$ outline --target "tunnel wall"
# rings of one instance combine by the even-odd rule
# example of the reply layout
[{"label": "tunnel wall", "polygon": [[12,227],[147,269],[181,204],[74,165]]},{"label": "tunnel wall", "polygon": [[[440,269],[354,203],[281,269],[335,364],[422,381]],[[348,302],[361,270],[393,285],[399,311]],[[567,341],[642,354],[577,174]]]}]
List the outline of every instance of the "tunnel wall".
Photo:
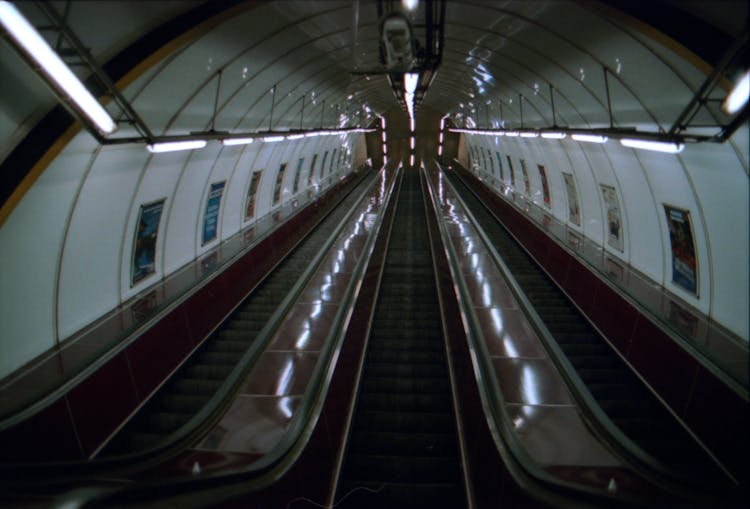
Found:
[{"label": "tunnel wall", "polygon": [[[271,143],[256,143],[242,147],[223,147],[216,142],[199,151],[150,154],[141,146],[99,146],[86,132],[76,136],[30,189],[0,230],[0,261],[12,270],[5,271],[0,289],[0,323],[4,324],[0,344],[0,377],[5,376],[90,323],[206,253],[259,218],[296,199],[317,194],[364,162],[365,151],[361,134],[326,136]],[[135,281],[132,273],[138,221],[142,206],[162,202],[156,238],[153,273]],[[219,203],[215,239],[203,243],[205,215],[212,185],[224,183]],[[252,216],[247,215],[248,194],[253,173],[262,171]],[[278,203],[273,201],[280,165],[287,164],[280,186]],[[297,166],[302,160],[297,192],[293,192]]]},{"label": "tunnel wall", "polygon": [[[740,130],[731,143],[690,145],[679,155],[634,150],[620,146],[615,140],[603,145],[564,140],[466,135],[459,149],[458,159],[474,172],[483,169],[494,174],[502,190],[515,190],[576,233],[602,247],[606,255],[644,274],[652,281],[746,341],[748,337],[748,182],[746,153],[736,148],[747,142],[747,128]],[[673,279],[672,251],[666,206],[689,212],[697,262],[696,292],[688,291]],[[612,239],[608,230],[607,217],[611,207],[604,195],[604,188],[614,192],[619,210],[620,235],[618,239]],[[573,214],[565,179],[572,180],[576,190],[578,218]],[[539,165],[545,169],[549,193],[546,201]],[[659,303],[644,303],[653,307]]]}]

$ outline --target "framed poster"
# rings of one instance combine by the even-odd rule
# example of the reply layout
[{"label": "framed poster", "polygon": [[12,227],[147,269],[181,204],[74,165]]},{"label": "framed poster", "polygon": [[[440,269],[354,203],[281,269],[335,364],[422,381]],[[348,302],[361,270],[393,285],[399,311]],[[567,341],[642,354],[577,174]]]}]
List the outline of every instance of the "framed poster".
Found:
[{"label": "framed poster", "polygon": [[298,162],[298,164],[296,168],[295,173],[293,184],[293,189],[292,193],[295,194],[298,192],[299,188],[300,179],[304,158],[300,158]]},{"label": "framed poster", "polygon": [[134,237],[133,251],[131,266],[131,287],[151,274],[155,273],[155,253],[159,226],[165,200],[163,199],[159,201],[145,205],[141,205]]},{"label": "framed poster", "polygon": [[[279,203],[281,197],[282,185],[287,165],[286,163],[282,163],[280,167],[277,176],[273,192],[273,205]],[[323,177],[324,167],[326,157],[324,157],[323,162],[321,166],[321,178]],[[327,151],[324,155],[327,156]]]},{"label": "framed poster", "polygon": [[568,198],[569,221],[577,226],[581,226],[581,220],[576,187],[573,175],[568,173],[563,172],[563,176]]},{"label": "framed poster", "polygon": [[665,204],[664,207],[668,226],[672,256],[672,282],[698,297],[698,282],[697,259],[690,215],[689,211],[673,207]]},{"label": "framed poster", "polygon": [[255,213],[255,208],[256,196],[262,174],[262,170],[253,172],[247,194],[246,200],[246,204],[245,219],[249,219],[253,217]]},{"label": "framed poster", "polygon": [[499,177],[501,181],[505,180],[503,169],[502,160],[501,156],[498,151],[496,153],[497,161],[498,163]]},{"label": "framed poster", "polygon": [[526,160],[520,159],[521,164],[522,174],[524,182],[525,190],[525,194],[527,197],[531,197],[531,193],[529,177],[525,161]]},{"label": "framed poster", "polygon": [[543,165],[538,165],[539,172],[542,186],[544,203],[547,208],[551,208],[551,202],[550,191],[547,178],[546,171]]},{"label": "framed poster", "polygon": [[600,184],[601,189],[604,202],[606,219],[606,235],[608,244],[612,247],[620,251],[624,251],[621,213],[620,211],[618,198],[615,188],[604,184]]},{"label": "framed poster", "polygon": [[215,239],[218,233],[218,217],[221,199],[225,185],[225,181],[217,183],[212,183],[209,192],[204,215],[202,242],[203,245]]},{"label": "framed poster", "polygon": [[307,186],[308,188],[312,186],[313,182],[314,172],[316,163],[318,156],[318,154],[314,154],[312,160],[309,170],[308,177]]}]

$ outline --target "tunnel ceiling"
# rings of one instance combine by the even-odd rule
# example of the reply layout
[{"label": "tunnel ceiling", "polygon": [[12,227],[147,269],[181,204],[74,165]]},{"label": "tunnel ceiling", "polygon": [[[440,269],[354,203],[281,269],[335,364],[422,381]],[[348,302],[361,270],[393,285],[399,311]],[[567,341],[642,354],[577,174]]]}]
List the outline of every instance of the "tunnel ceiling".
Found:
[{"label": "tunnel ceiling", "polygon": [[[51,4],[123,91],[133,107],[155,135],[182,134],[208,129],[241,132],[272,128],[339,126],[371,122],[374,115],[399,107],[386,75],[352,73],[379,67],[377,2],[322,1],[300,0],[263,2],[55,2]],[[542,127],[556,125],[579,127],[614,125],[667,130],[704,81],[712,63],[744,29],[737,20],[746,19],[747,2],[718,2],[722,8],[710,9],[702,2],[651,2],[646,10],[638,2],[508,1],[447,2],[442,61],[421,105],[450,115],[467,127]],[[8,116],[25,120],[0,150],[3,159],[56,99],[26,67],[9,67],[10,81],[25,84],[31,95]],[[19,3],[21,10],[39,27],[47,22],[37,3]],[[695,120],[710,126],[724,121],[717,108],[702,110]],[[138,134],[122,122],[114,138]],[[711,34],[709,47],[696,42],[695,32]],[[117,69],[112,62],[130,62],[131,68]],[[418,22],[425,4],[421,1],[414,16]],[[276,95],[271,119],[271,91],[276,84]],[[682,23],[664,24],[665,15]],[[48,41],[55,43],[56,33],[47,31]],[[112,103],[109,111],[121,116]],[[665,25],[656,29],[650,23]]]}]

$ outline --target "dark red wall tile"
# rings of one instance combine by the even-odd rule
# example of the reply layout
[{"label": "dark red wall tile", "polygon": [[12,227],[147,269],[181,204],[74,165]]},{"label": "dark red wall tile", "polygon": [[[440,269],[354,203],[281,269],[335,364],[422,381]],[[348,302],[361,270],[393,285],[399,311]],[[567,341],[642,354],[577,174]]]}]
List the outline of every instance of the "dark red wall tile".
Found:
[{"label": "dark red wall tile", "polygon": [[73,460],[82,458],[83,454],[78,443],[65,398],[61,398],[37,414],[23,421],[15,427],[0,434],[0,458],[3,462],[43,460]]},{"label": "dark red wall tile", "polygon": [[689,389],[695,379],[698,364],[696,360],[651,322],[641,315],[638,319],[634,332],[628,359],[636,368],[643,377],[678,414],[682,413],[687,403],[689,395]]},{"label": "dark red wall tile", "polygon": [[691,398],[688,404],[685,418],[688,424],[718,457],[747,485],[748,480],[748,458],[750,458],[749,434],[750,424],[750,409],[747,402],[735,393],[727,389],[723,383],[707,370],[701,367],[698,372]]},{"label": "dark red wall tile", "polygon": [[131,377],[125,351],[110,359],[107,363],[70,391],[68,397],[73,420],[83,448],[86,455],[90,455],[123,421],[134,409],[138,402],[134,385]]}]

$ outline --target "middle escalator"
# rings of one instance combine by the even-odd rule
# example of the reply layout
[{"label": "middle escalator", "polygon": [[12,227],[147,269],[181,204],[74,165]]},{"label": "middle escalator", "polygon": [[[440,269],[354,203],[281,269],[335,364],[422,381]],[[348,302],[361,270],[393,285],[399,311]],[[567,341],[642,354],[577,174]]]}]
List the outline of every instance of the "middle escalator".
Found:
[{"label": "middle escalator", "polygon": [[406,170],[399,195],[377,303],[366,354],[358,399],[336,497],[337,507],[377,508],[466,507],[466,501],[442,329],[419,172]]}]

